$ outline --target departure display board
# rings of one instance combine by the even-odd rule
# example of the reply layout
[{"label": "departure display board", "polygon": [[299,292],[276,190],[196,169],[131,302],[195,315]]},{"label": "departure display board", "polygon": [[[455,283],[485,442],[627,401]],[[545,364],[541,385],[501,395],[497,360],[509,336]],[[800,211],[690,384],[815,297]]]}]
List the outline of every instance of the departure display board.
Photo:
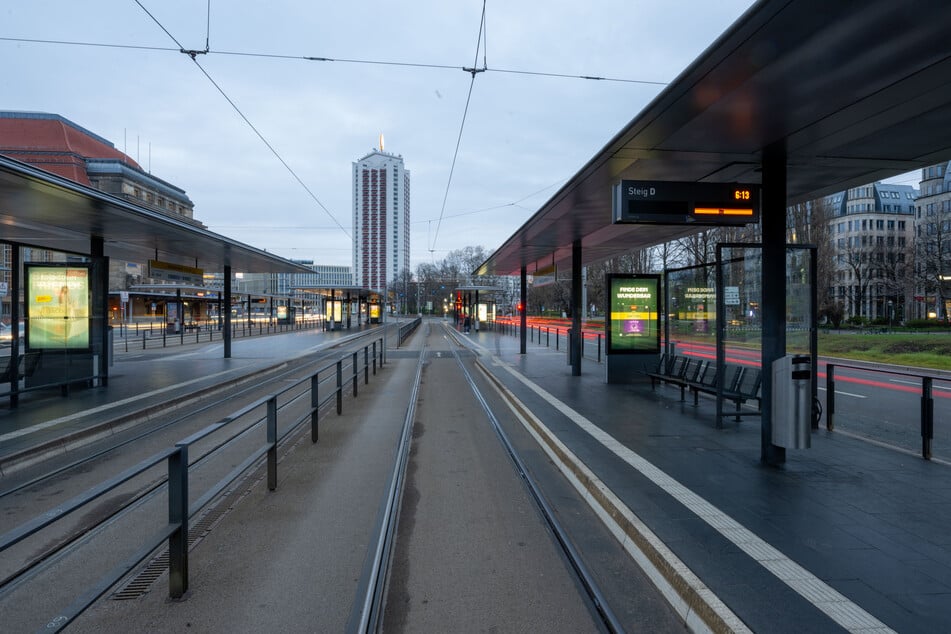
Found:
[{"label": "departure display board", "polygon": [[618,224],[684,224],[707,225],[741,225],[758,223],[760,215],[760,186],[752,184],[622,180],[615,188],[613,199],[613,223]]},{"label": "departure display board", "polygon": [[606,327],[607,354],[656,353],[660,352],[660,275],[630,275],[610,274],[605,277],[609,305],[606,311],[607,318]]}]

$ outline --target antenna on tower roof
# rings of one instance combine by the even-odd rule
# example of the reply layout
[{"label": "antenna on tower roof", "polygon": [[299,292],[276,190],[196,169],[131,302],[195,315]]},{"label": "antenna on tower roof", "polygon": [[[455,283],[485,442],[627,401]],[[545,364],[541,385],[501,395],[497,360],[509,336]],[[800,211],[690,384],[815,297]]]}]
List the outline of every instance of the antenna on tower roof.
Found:
[{"label": "antenna on tower roof", "polygon": [[379,138],[379,147],[381,152],[385,151],[384,150],[384,136],[382,132],[381,131]]}]

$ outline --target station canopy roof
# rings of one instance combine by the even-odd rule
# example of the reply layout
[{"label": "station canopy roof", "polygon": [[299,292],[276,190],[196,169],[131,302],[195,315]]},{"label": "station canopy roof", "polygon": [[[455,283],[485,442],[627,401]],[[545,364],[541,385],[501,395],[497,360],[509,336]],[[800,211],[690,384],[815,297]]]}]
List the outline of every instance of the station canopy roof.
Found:
[{"label": "station canopy roof", "polygon": [[[479,275],[510,275],[552,266],[570,266],[572,242],[581,240],[584,265],[700,231],[689,225],[612,225],[612,189],[621,179],[640,180],[761,183],[762,150],[778,142],[786,142],[788,204],[803,202],[951,159],[951,4],[945,0],[923,0],[912,4],[885,0],[841,1],[817,0],[762,0],[754,5],[692,63],[475,271]],[[762,209],[763,214],[785,213],[785,209]]]},{"label": "station canopy roof", "polygon": [[89,254],[92,236],[102,236],[105,255],[117,259],[142,263],[152,259],[218,272],[229,264],[234,272],[268,273],[287,272],[313,273],[311,269],[226,237],[144,208],[0,155],[0,239],[28,246],[80,254]]}]

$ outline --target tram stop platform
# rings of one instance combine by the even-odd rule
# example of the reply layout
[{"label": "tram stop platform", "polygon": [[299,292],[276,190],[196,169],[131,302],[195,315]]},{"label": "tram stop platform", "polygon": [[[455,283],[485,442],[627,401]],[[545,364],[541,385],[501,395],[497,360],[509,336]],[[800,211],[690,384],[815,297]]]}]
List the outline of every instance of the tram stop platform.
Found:
[{"label": "tram stop platform", "polygon": [[331,346],[351,336],[365,332],[365,328],[325,331],[314,329],[233,339],[231,359],[224,359],[222,341],[127,351],[116,350],[107,387],[71,388],[65,396],[58,387],[21,393],[17,407],[8,407],[6,397],[0,401],[0,472],[61,453],[68,448],[111,433],[149,412],[151,407],[162,411],[193,401],[207,391],[218,389],[229,382],[247,382],[259,374],[280,366],[287,360]]},{"label": "tram stop platform", "polygon": [[761,432],[757,417],[715,428],[715,402],[680,402],[678,387],[651,389],[649,380],[636,385],[607,385],[600,365],[585,358],[581,376],[572,376],[564,353],[529,344],[526,355],[518,354],[518,337],[479,333],[474,342],[484,351],[494,374],[566,445],[680,561],[753,632],[875,631],[923,632],[948,630],[951,618],[951,466],[833,431],[812,431],[811,449],[787,450],[785,465],[773,467],[760,464]]}]

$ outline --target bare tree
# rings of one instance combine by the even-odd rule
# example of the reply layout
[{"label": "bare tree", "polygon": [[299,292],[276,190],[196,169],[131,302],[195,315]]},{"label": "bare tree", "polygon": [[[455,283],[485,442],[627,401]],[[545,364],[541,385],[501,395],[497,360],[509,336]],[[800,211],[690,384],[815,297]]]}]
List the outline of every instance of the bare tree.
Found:
[{"label": "bare tree", "polygon": [[951,273],[951,214],[940,212],[933,208],[926,208],[924,220],[916,227],[915,246],[915,275],[918,286],[926,296],[933,296],[935,300],[935,309],[938,319],[945,319],[945,297],[943,279]]}]

